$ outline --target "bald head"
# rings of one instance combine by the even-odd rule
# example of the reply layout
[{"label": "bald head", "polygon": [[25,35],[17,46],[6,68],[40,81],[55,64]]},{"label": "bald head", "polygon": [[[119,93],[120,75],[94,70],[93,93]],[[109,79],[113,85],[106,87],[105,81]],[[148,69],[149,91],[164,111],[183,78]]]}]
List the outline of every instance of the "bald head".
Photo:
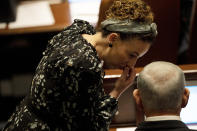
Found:
[{"label": "bald head", "polygon": [[168,62],[158,61],[159,62],[155,62],[151,63],[144,67],[143,71],[139,74],[137,82],[140,95],[143,106],[146,111],[155,112],[173,112],[179,110],[180,110],[185,86],[185,79],[184,74],[181,69],[177,66],[173,64]]}]

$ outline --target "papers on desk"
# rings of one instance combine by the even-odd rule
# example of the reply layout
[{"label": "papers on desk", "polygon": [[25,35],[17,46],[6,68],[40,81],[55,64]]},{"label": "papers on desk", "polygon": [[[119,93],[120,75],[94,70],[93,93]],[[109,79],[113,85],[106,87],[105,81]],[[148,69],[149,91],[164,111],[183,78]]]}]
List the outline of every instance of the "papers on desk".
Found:
[{"label": "papers on desk", "polygon": [[196,130],[197,129],[197,125],[188,125],[188,128],[191,129]]},{"label": "papers on desk", "polygon": [[5,29],[7,24],[5,23],[0,23],[0,29]]},{"label": "papers on desk", "polygon": [[98,17],[100,2],[102,0],[90,0],[92,1],[88,0],[69,0],[70,4],[70,9],[72,22],[75,19],[80,19],[85,20],[89,22],[91,23],[89,24],[95,25],[98,19]]},{"label": "papers on desk", "polygon": [[21,28],[32,27],[45,26],[49,25],[53,25],[55,22],[52,11],[51,11],[49,2],[45,1],[32,1],[26,2],[28,1],[24,2],[23,2],[18,5],[16,17],[16,21],[14,22],[9,23],[8,28],[11,29]]},{"label": "papers on desk", "polygon": [[135,131],[136,127],[126,127],[124,128],[117,128],[116,131]]}]

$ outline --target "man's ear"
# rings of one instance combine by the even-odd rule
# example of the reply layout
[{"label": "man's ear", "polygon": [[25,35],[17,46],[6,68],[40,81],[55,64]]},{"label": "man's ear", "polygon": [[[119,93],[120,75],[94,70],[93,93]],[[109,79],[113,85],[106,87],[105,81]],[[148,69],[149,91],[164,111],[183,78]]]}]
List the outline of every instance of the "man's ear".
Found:
[{"label": "man's ear", "polygon": [[107,38],[110,44],[111,43],[112,43],[119,39],[119,34],[115,33],[110,33],[107,37]]},{"label": "man's ear", "polygon": [[187,104],[189,99],[190,92],[188,88],[185,88],[184,90],[184,94],[183,94],[181,107],[183,108],[186,107]]},{"label": "man's ear", "polygon": [[141,111],[143,111],[143,107],[140,95],[139,89],[134,89],[133,94],[134,99],[136,103],[136,104]]}]

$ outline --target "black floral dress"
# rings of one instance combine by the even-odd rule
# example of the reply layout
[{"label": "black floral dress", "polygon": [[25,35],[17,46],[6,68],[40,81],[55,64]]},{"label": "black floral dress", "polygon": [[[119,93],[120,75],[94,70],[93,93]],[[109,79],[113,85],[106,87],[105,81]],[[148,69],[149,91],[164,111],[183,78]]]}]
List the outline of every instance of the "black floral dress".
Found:
[{"label": "black floral dress", "polygon": [[43,56],[37,68],[32,81],[30,92],[24,99],[16,109],[15,113],[11,116],[3,130],[6,131],[14,130],[23,131],[37,131],[41,130],[50,131],[107,131],[112,118],[117,110],[117,100],[104,93],[104,91],[102,87],[104,75],[103,66],[103,61],[99,59],[95,48],[82,37],[82,34],[95,34],[95,30],[88,22],[81,20],[75,20],[73,24],[65,29],[50,40],[45,51],[43,52]]}]

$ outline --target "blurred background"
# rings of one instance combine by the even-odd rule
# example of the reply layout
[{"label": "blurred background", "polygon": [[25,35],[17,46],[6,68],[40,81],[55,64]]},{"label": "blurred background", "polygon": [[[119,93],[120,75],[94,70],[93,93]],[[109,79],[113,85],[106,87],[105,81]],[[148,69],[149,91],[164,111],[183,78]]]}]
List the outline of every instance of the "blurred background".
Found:
[{"label": "blurred background", "polygon": [[[4,124],[15,109],[15,107],[25,95],[28,92],[34,72],[41,58],[48,41],[56,34],[72,23],[75,18],[89,21],[94,27],[98,26],[99,17],[103,17],[105,15],[102,11],[101,3],[105,5],[113,0],[1,0],[0,3],[0,130]],[[197,4],[196,0],[143,0],[151,6],[155,16],[155,21],[158,26],[158,36],[154,44],[148,53],[138,61],[136,67],[142,67],[150,62],[159,60],[168,61],[178,65],[193,64],[197,64],[197,56],[196,52],[197,48]]]}]

